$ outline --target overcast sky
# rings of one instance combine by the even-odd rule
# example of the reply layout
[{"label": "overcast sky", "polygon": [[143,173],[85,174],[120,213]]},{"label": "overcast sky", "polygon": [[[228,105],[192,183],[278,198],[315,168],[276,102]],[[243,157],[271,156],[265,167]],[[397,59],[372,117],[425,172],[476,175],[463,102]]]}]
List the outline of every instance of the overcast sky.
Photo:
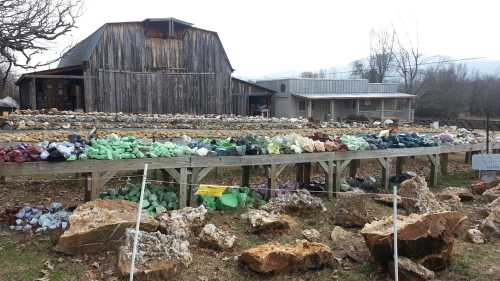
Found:
[{"label": "overcast sky", "polygon": [[363,1],[322,1],[304,0],[300,1],[256,0],[249,1],[193,0],[164,1],[156,0],[86,0],[84,15],[78,21],[79,28],[73,32],[71,39],[67,38],[57,43],[61,46],[71,41],[76,43],[87,36],[106,22],[127,21],[140,21],[146,18],[161,17],[173,17],[190,22],[198,27],[218,32],[237,76],[254,77],[291,70],[314,70],[339,65],[345,65],[356,59],[367,56],[369,51],[369,34],[372,29],[389,28],[394,25],[402,35],[409,34],[413,39],[418,29],[421,50],[428,55],[447,55],[455,58],[476,57],[486,57],[492,59],[500,59],[500,38],[499,34],[500,18],[498,14],[500,6],[499,1],[420,0],[374,1],[367,0]]}]

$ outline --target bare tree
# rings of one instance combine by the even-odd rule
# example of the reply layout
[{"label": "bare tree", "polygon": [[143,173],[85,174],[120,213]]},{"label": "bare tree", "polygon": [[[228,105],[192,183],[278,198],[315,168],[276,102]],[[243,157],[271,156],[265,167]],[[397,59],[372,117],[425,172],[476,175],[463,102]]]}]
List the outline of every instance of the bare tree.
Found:
[{"label": "bare tree", "polygon": [[408,38],[408,43],[404,44],[401,39],[398,35],[394,29],[394,34],[396,41],[396,50],[394,53],[395,68],[403,80],[404,86],[404,91],[407,93],[416,93],[415,85],[417,78],[421,71],[420,67],[423,63],[424,57],[419,48],[418,35],[415,44]]},{"label": "bare tree", "polygon": [[32,69],[51,64],[59,59],[36,61],[37,56],[42,55],[50,48],[48,42],[53,41],[62,36],[69,33],[76,27],[75,23],[80,14],[83,0],[0,0],[0,64],[3,76],[0,82],[0,86],[4,86],[13,67],[18,67],[24,69]]},{"label": "bare tree", "polygon": [[393,31],[392,33],[386,30],[381,30],[379,31],[372,31],[370,35],[370,56],[368,60],[370,82],[382,83],[385,78],[387,73],[390,71],[394,57],[393,52],[395,40],[395,32]]},{"label": "bare tree", "polygon": [[376,31],[372,30],[370,34],[370,54],[367,59],[357,60],[352,63],[352,68],[351,77],[367,79],[372,83],[382,83],[384,80],[387,74],[391,70],[394,56],[393,53],[395,38],[395,34],[384,30]]}]

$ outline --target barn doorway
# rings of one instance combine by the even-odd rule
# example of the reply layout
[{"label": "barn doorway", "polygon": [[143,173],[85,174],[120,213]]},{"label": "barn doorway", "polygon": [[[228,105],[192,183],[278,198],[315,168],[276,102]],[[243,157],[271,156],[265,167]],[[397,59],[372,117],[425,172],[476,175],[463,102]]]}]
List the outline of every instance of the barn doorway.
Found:
[{"label": "barn doorway", "polygon": [[267,96],[249,96],[249,115],[254,116],[260,116],[269,117],[270,115],[270,98]]}]

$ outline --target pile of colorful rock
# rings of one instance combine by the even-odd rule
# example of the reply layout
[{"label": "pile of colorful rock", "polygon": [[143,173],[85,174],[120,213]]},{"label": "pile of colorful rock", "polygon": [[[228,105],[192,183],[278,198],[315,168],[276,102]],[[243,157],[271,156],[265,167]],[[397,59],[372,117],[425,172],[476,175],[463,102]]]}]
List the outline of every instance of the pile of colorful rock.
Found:
[{"label": "pile of colorful rock", "polygon": [[396,148],[428,147],[432,146],[474,143],[482,141],[482,137],[465,130],[458,130],[457,136],[446,132],[434,136],[411,133],[388,134],[332,135],[317,132],[308,137],[294,133],[272,137],[252,135],[234,138],[222,138],[193,140],[189,137],[185,137],[172,141],[160,141],[130,136],[121,137],[115,134],[111,134],[103,138],[93,138],[88,142],[84,141],[77,135],[70,135],[67,141],[61,142],[43,142],[38,145],[20,145],[14,148],[0,149],[0,162],[23,162],[45,160],[50,161],[81,160],[90,159],[107,160],[187,156],[225,156],[293,154],[321,152],[346,151],[359,151]]},{"label": "pile of colorful rock", "polygon": [[49,230],[66,229],[68,225],[69,218],[72,212],[63,209],[62,204],[53,201],[48,209],[33,207],[22,207],[11,220],[16,220],[10,224],[10,230],[29,232],[31,231],[40,232],[44,232]]},{"label": "pile of colorful rock", "polygon": [[78,135],[72,134],[68,136],[68,140],[63,142],[53,142],[45,141],[36,145],[30,144],[19,144],[12,147],[0,148],[0,162],[16,162],[20,163],[25,162],[48,161],[52,162],[77,160],[85,148],[85,141]]}]

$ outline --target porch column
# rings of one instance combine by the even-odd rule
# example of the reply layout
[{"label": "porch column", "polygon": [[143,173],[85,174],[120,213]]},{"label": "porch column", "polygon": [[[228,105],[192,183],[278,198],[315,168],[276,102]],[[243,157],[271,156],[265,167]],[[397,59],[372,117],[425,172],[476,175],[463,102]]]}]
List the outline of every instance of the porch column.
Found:
[{"label": "porch column", "polygon": [[411,110],[412,104],[412,99],[409,99],[408,106],[408,121],[412,122],[413,121],[412,118],[412,114]]},{"label": "porch column", "polygon": [[307,118],[311,118],[312,116],[312,101],[313,100],[309,99],[307,101]]},{"label": "porch column", "polygon": [[36,110],[37,109],[36,100],[36,80],[35,78],[31,78],[31,79],[29,82],[29,101],[30,107],[32,110]]},{"label": "porch column", "polygon": [[75,110],[83,110],[82,105],[82,99],[80,85],[75,85],[75,89],[74,87],[75,93]]},{"label": "porch column", "polygon": [[383,122],[384,116],[384,112],[385,108],[384,110],[385,105],[384,103],[384,99],[381,99],[381,119]]},{"label": "porch column", "polygon": [[356,101],[356,105],[357,115],[359,115],[360,111],[360,101],[358,98]]},{"label": "porch column", "polygon": [[335,120],[335,106],[333,98],[331,101],[330,99],[330,118],[331,120]]}]

